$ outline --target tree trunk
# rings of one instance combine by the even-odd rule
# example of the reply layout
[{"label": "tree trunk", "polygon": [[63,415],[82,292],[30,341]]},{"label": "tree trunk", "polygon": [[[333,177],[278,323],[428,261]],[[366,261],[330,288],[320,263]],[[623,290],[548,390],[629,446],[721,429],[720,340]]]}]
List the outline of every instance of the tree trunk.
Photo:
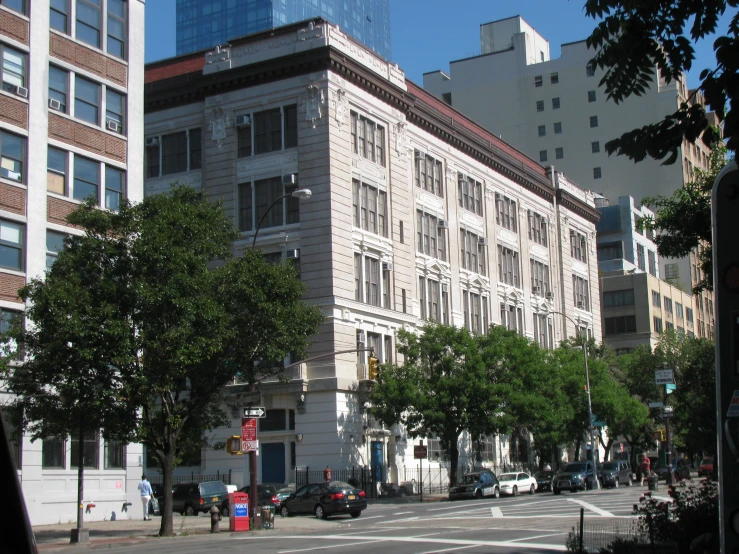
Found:
[{"label": "tree trunk", "polygon": [[164,459],[160,460],[163,478],[163,506],[160,506],[161,514],[161,522],[159,536],[174,536],[173,523],[173,501],[172,497],[173,481],[174,457],[174,448],[172,436],[165,436],[166,443],[164,451]]},{"label": "tree trunk", "polygon": [[82,424],[79,429],[78,446],[78,470],[77,505],[77,523],[76,528],[79,530],[83,529],[84,525],[83,498],[84,486],[83,482],[84,474],[84,458],[83,454],[84,438]]},{"label": "tree trunk", "polygon": [[605,461],[609,461],[610,459],[610,455],[612,446],[615,440],[614,438],[609,438],[607,444],[603,444],[603,443],[602,439],[600,439],[601,445],[602,443],[605,448],[604,462]]},{"label": "tree trunk", "polygon": [[577,439],[575,443],[575,448],[574,457],[575,461],[580,459],[580,455],[581,439]]},{"label": "tree trunk", "polygon": [[450,442],[449,454],[450,456],[450,465],[449,482],[450,486],[456,485],[457,481],[457,468],[459,455],[458,442],[456,439]]}]

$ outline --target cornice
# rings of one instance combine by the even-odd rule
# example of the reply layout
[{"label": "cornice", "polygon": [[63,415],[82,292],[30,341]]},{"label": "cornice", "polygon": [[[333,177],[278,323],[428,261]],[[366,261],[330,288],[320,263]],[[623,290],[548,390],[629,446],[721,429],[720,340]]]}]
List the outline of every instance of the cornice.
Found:
[{"label": "cornice", "polygon": [[557,200],[560,205],[570,210],[594,224],[598,222],[600,218],[600,214],[595,207],[590,206],[568,192],[562,189],[557,189]]}]

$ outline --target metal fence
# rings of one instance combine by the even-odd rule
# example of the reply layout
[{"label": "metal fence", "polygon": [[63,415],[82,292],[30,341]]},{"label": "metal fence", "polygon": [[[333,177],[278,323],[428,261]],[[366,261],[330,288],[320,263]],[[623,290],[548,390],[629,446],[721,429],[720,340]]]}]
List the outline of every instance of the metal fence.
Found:
[{"label": "metal fence", "polygon": [[642,532],[636,519],[625,519],[605,521],[601,518],[593,519],[584,519],[584,509],[581,509],[579,527],[573,528],[568,538],[567,545],[569,552],[586,553],[595,553],[605,551],[611,551],[615,542],[623,542],[618,548],[618,553],[631,554],[679,554],[679,547],[677,543],[652,543]]},{"label": "metal fence", "polygon": [[[190,475],[184,474],[177,474],[173,476],[173,484],[188,483],[193,482],[197,483],[211,481],[222,481],[226,484],[231,484],[231,469],[227,472],[218,472],[211,474],[197,474],[192,471]],[[160,474],[149,476],[150,482],[154,484],[163,484],[163,476]]]},{"label": "metal fence", "polygon": [[[360,489],[364,490],[367,498],[374,499],[378,497],[377,482],[371,468],[354,466],[351,468],[341,468],[335,469],[331,468],[331,481],[341,481],[355,486]],[[300,468],[296,468],[295,473],[295,479],[296,489],[307,484],[324,482],[324,469],[315,469],[311,470],[309,466],[304,469]]]}]

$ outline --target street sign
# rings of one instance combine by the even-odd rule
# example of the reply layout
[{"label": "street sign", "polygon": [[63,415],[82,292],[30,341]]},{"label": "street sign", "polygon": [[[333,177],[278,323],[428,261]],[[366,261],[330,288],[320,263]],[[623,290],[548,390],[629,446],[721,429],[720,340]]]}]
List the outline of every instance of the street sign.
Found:
[{"label": "street sign", "polygon": [[242,418],[242,426],[241,437],[242,441],[257,441],[257,420],[253,418]]},{"label": "street sign", "polygon": [[415,445],[414,448],[414,459],[426,459],[427,457],[427,446],[423,445]]},{"label": "street sign", "polygon": [[674,383],[673,373],[673,369],[664,369],[660,370],[655,370],[655,381],[657,385],[670,384]]},{"label": "street sign", "polygon": [[249,441],[242,440],[242,452],[248,452],[253,451],[258,452],[258,450],[259,444],[257,440]]},{"label": "street sign", "polygon": [[665,419],[674,417],[674,412],[664,412],[659,416],[664,419]]},{"label": "street sign", "polygon": [[672,383],[667,383],[669,384],[665,384],[666,394],[670,394],[676,390],[676,384]]},{"label": "street sign", "polygon": [[659,401],[657,402],[650,402],[648,405],[649,408],[658,408],[663,407],[663,402]]},{"label": "street sign", "polygon": [[264,418],[266,415],[266,411],[264,407],[256,406],[251,406],[249,407],[245,407],[243,413],[243,418]]},{"label": "street sign", "polygon": [[672,413],[674,410],[673,406],[667,405],[665,406],[663,406],[663,413]]}]

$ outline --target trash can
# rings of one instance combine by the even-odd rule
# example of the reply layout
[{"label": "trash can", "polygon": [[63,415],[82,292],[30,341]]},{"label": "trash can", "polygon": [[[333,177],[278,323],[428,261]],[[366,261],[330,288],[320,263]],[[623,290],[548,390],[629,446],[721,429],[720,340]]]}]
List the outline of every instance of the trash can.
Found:
[{"label": "trash can", "polygon": [[648,491],[657,491],[659,490],[658,477],[656,476],[651,476],[647,478]]},{"label": "trash can", "polygon": [[275,513],[275,506],[263,506],[259,508],[262,520],[262,524],[264,529],[274,529]]}]

